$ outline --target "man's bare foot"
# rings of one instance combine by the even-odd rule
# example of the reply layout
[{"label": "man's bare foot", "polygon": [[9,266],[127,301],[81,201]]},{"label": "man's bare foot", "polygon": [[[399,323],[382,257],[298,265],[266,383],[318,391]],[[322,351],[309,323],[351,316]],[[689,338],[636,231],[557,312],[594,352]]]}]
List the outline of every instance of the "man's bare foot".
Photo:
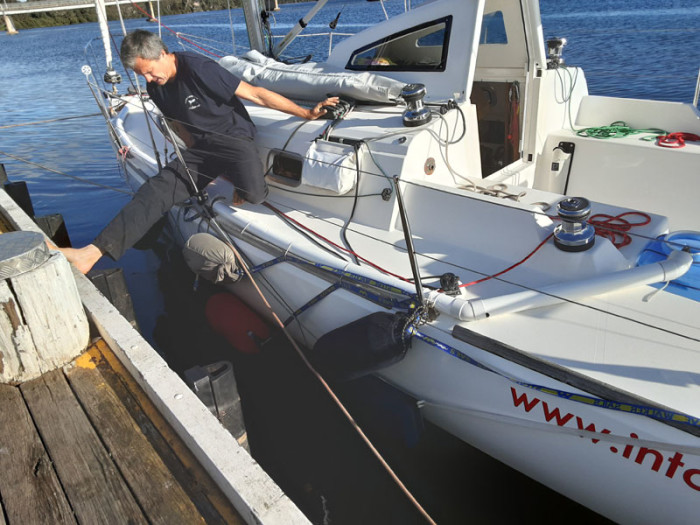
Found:
[{"label": "man's bare foot", "polygon": [[103,255],[102,251],[93,244],[88,245],[82,248],[59,248],[48,241],[46,242],[50,249],[61,251],[66,258],[73,265],[83,274],[87,274],[94,265]]}]

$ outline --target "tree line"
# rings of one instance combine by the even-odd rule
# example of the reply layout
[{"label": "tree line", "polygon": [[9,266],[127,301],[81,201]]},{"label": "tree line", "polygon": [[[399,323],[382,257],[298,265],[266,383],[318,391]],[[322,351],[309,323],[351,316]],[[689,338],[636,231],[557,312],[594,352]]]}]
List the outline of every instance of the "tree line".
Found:
[{"label": "tree line", "polygon": [[[97,21],[97,16],[94,8],[57,11],[12,15],[12,22],[17,30],[36,28],[77,24]],[[223,10],[231,8],[238,8],[242,6],[241,0],[160,0],[160,15],[182,14],[203,11]],[[122,18],[147,18],[143,11],[132,5],[120,5]],[[115,20],[120,17],[116,6],[106,6],[108,20]],[[139,3],[139,7],[150,14],[149,3]],[[156,0],[151,2],[154,14],[157,14],[158,7]],[[278,0],[279,4],[294,2],[287,0]],[[3,0],[9,5],[17,0]],[[0,24],[5,30],[3,18],[0,17]],[[266,0],[269,5],[274,5],[274,0]]]}]

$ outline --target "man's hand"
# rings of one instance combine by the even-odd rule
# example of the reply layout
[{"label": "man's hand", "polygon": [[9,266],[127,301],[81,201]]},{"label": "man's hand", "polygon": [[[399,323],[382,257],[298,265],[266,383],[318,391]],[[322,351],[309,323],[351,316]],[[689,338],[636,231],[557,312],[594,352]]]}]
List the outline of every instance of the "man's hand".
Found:
[{"label": "man's hand", "polygon": [[334,107],[338,104],[340,98],[336,97],[330,97],[320,102],[309,111],[310,115],[307,118],[310,120],[314,120],[318,118],[327,113],[325,106]]}]

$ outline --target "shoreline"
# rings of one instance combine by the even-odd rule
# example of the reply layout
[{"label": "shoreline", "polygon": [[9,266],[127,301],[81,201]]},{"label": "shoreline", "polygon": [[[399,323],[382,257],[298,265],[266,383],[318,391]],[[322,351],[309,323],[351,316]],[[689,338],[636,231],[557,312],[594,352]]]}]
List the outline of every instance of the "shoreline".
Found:
[{"label": "shoreline", "polygon": [[[60,11],[12,15],[12,22],[18,31],[35,28],[50,27],[97,22],[97,15],[94,8],[85,8]],[[161,16],[232,9],[241,9],[243,0],[160,0],[160,12]],[[148,18],[138,7],[130,6],[121,6],[121,14],[124,19]],[[108,20],[119,20],[119,14],[116,6],[106,6]],[[278,4],[299,3],[298,0],[277,0]],[[0,16],[0,31],[6,31],[5,23]],[[142,8],[148,12],[148,5],[144,4]],[[158,8],[154,5],[154,9]]]}]

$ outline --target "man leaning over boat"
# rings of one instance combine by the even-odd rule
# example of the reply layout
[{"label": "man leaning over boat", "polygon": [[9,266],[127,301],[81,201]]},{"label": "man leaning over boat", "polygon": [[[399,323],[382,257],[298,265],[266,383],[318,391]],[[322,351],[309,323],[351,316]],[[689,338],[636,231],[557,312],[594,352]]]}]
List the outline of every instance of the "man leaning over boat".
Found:
[{"label": "man leaning over boat", "polygon": [[234,184],[233,205],[249,202],[258,204],[266,198],[268,191],[261,162],[254,141],[255,127],[240,99],[312,121],[327,113],[323,106],[336,106],[338,97],[330,97],[307,109],[272,91],[246,83],[211,59],[191,52],[171,52],[156,34],[143,30],[136,30],[125,37],[121,46],[121,63],[146,79],[148,94],[189,148],[181,150],[183,163],[177,157],[142,185],[132,199],[89,245],[81,248],[58,248],[82,273],[87,273],[104,254],[117,261],[176,203],[184,201],[194,194],[193,182],[199,190],[221,174]]}]

